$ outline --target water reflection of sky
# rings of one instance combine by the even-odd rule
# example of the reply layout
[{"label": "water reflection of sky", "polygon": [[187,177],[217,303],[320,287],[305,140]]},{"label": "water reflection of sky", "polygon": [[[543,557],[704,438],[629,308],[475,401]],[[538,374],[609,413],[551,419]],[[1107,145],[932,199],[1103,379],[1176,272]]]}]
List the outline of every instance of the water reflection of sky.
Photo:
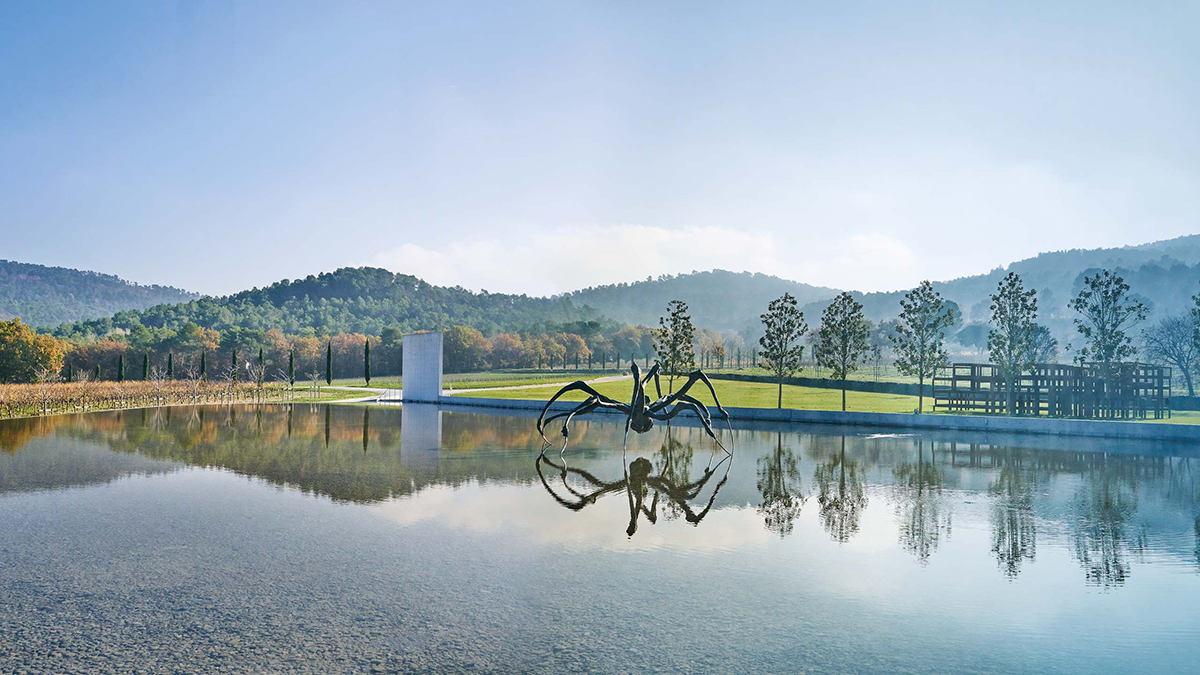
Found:
[{"label": "water reflection of sky", "polygon": [[[695,427],[677,426],[634,437],[623,457],[620,423],[582,421],[565,456],[566,465],[608,484],[620,483],[640,457],[660,485],[703,484],[689,504],[703,517],[693,525],[663,498],[629,537],[630,501],[623,489],[566,509],[546,489],[563,485],[556,451],[541,475],[534,461],[541,447],[529,418],[456,412],[306,407],[111,412],[0,426],[0,516],[13,525],[0,539],[7,562],[0,577],[6,615],[28,643],[56,613],[24,612],[57,591],[74,611],[150,612],[145,599],[170,588],[204,598],[226,583],[232,593],[314,622],[298,634],[284,624],[255,634],[230,596],[224,627],[252,643],[299,644],[313,634],[404,667],[555,670],[729,670],[779,671],[780,659],[800,659],[818,671],[847,665],[864,672],[927,671],[1129,672],[1177,669],[1198,655],[1195,603],[1200,597],[1200,461],[1190,447],[1063,439],[870,433],[828,428],[734,430],[731,463]],[[444,644],[496,647],[495,660],[447,653]],[[181,618],[202,623],[207,611],[176,598]],[[590,483],[572,473],[564,485],[586,496]],[[962,657],[951,666],[929,651],[954,650]],[[422,655],[425,661],[396,661],[387,649]],[[376,631],[376,643],[354,635],[363,627]],[[557,641],[538,631],[546,624],[559,628]]]}]

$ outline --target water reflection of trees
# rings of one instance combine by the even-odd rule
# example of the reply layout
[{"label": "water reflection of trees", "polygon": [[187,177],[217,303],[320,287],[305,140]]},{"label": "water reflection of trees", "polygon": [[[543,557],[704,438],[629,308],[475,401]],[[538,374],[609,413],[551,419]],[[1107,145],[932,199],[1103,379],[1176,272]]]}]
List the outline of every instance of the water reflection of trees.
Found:
[{"label": "water reflection of trees", "polygon": [[1085,474],[1075,500],[1077,512],[1075,526],[1072,533],[1074,556],[1082,567],[1089,583],[1106,587],[1122,585],[1130,574],[1130,556],[1140,556],[1145,547],[1145,534],[1139,527],[1130,535],[1131,520],[1138,509],[1138,486],[1137,473],[1117,461],[1111,464],[1104,462],[1094,470]]},{"label": "water reflection of trees", "polygon": [[1024,561],[1034,561],[1036,554],[1037,526],[1033,508],[1037,484],[1036,473],[1025,468],[1019,452],[1012,451],[1004,457],[996,478],[989,487],[989,493],[992,499],[991,519],[992,535],[992,551],[995,555],[1000,568],[1011,580],[1016,578]]},{"label": "water reflection of trees", "polygon": [[838,453],[817,466],[813,476],[819,492],[817,498],[823,527],[836,542],[845,543],[858,532],[861,515],[868,503],[858,462],[846,459],[846,437],[842,436]]},{"label": "water reflection of trees", "polygon": [[775,447],[771,452],[757,459],[757,488],[762,499],[758,512],[763,516],[765,525],[768,530],[779,534],[781,538],[792,532],[794,521],[800,514],[805,498],[801,492],[801,475],[798,464],[798,459],[790,447],[785,449],[782,442],[782,433],[777,433]]},{"label": "water reflection of trees", "polygon": [[925,457],[924,439],[918,439],[918,456],[916,462],[904,462],[892,470],[896,481],[893,492],[896,503],[896,514],[898,519],[900,544],[923,563],[927,562],[930,556],[938,547],[943,536],[949,537],[952,530],[952,512],[947,504],[943,504],[942,491],[946,474],[937,466],[936,456],[931,446],[929,459]]}]

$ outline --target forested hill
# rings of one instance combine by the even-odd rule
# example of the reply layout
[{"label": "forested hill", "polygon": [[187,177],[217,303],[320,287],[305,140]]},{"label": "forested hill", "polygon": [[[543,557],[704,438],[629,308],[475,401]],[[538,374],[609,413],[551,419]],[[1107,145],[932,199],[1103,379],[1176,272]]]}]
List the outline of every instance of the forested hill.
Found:
[{"label": "forested hill", "polygon": [[[967,322],[988,322],[990,297],[1004,275],[1011,271],[1020,275],[1026,287],[1038,290],[1039,311],[1043,318],[1060,318],[1066,320],[1074,316],[1066,305],[1080,290],[1085,276],[1094,274],[1101,269],[1109,269],[1122,276],[1131,288],[1131,293],[1141,298],[1152,311],[1152,318],[1186,312],[1193,306],[1192,297],[1200,292],[1200,234],[1134,246],[1102,249],[1078,249],[1044,253],[983,274],[934,283],[935,288],[947,298],[958,304]],[[903,289],[891,292],[855,294],[864,305],[864,312],[873,320],[894,318],[898,312]],[[826,302],[815,302],[805,308],[806,316],[818,317]]]},{"label": "forested hill", "polygon": [[442,328],[458,324],[471,326],[489,334],[596,318],[595,312],[575,306],[568,300],[489,293],[475,293],[460,287],[440,287],[429,284],[413,276],[393,273],[381,268],[344,268],[298,280],[283,280],[265,288],[258,288],[223,297],[205,297],[178,304],[162,304],[140,311],[125,311],[108,318],[60,326],[54,333],[62,337],[98,337],[116,330],[133,330],[139,325],[152,329],[178,330],[188,323],[224,331],[231,328],[258,330],[279,329],[291,335],[320,335],[344,333],[379,335],[386,326],[406,332]]},{"label": "forested hill", "polygon": [[608,318],[631,324],[656,325],[668,302],[677,299],[688,303],[695,325],[716,330],[755,331],[760,321],[759,316],[771,301],[788,292],[801,304],[830,299],[840,292],[835,289],[815,286],[759,273],[737,273],[720,270],[677,275],[666,275],[631,283],[623,283],[585,288],[562,296],[578,306],[588,306]]},{"label": "forested hill", "polygon": [[109,316],[121,310],[142,309],[163,303],[175,303],[189,300],[199,296],[180,289],[155,285],[140,285],[123,280],[116,276],[87,271],[0,260],[0,321],[20,317],[24,323],[34,326],[52,326],[65,322]]}]

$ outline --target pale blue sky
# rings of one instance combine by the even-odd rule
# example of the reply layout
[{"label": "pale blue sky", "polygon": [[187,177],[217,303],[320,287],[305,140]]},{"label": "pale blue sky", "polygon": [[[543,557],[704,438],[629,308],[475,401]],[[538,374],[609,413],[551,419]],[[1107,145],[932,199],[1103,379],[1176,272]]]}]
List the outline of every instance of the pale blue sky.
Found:
[{"label": "pale blue sky", "polygon": [[787,3],[529,3],[153,2],[4,2],[0,8],[0,258],[101,270],[136,280],[219,294],[348,265],[375,264],[477,289],[539,293],[694,269],[751,269],[820,284],[874,291],[974,273],[1049,249],[1119,245],[1200,232],[1200,3]]}]

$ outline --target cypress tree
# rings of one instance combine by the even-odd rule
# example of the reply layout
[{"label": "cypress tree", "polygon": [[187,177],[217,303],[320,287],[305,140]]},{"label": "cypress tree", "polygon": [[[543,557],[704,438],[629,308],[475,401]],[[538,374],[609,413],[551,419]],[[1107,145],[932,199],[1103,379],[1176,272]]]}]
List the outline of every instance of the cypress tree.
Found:
[{"label": "cypress tree", "polygon": [[234,347],[231,352],[232,381],[235,383],[238,381],[238,374],[237,351]]},{"label": "cypress tree", "polygon": [[200,380],[206,380],[207,372],[206,354],[206,350],[202,350],[201,354],[200,363]]},{"label": "cypress tree", "polygon": [[263,384],[265,376],[265,365],[264,352],[262,347],[260,347],[258,357],[258,363],[257,384],[261,386]]},{"label": "cypress tree", "polygon": [[367,386],[370,386],[371,374],[370,347],[369,337],[365,342],[364,351],[364,376]]},{"label": "cypress tree", "polygon": [[294,356],[294,349],[289,351],[289,358],[288,371],[289,385],[294,387],[295,379]]},{"label": "cypress tree", "polygon": [[331,340],[327,344],[326,367],[326,381],[327,385],[332,385],[332,353]]},{"label": "cypress tree", "polygon": [[101,381],[102,373],[100,364],[97,364],[95,368],[94,375],[94,379],[97,381]]},{"label": "cypress tree", "polygon": [[119,354],[118,358],[117,373],[117,382],[124,382],[124,365],[123,354]]},{"label": "cypress tree", "polygon": [[174,374],[173,353],[169,351],[168,355],[167,370],[167,379],[172,380],[174,379]]},{"label": "cypress tree", "polygon": [[142,381],[149,381],[149,353],[145,351],[143,355],[142,370]]}]

